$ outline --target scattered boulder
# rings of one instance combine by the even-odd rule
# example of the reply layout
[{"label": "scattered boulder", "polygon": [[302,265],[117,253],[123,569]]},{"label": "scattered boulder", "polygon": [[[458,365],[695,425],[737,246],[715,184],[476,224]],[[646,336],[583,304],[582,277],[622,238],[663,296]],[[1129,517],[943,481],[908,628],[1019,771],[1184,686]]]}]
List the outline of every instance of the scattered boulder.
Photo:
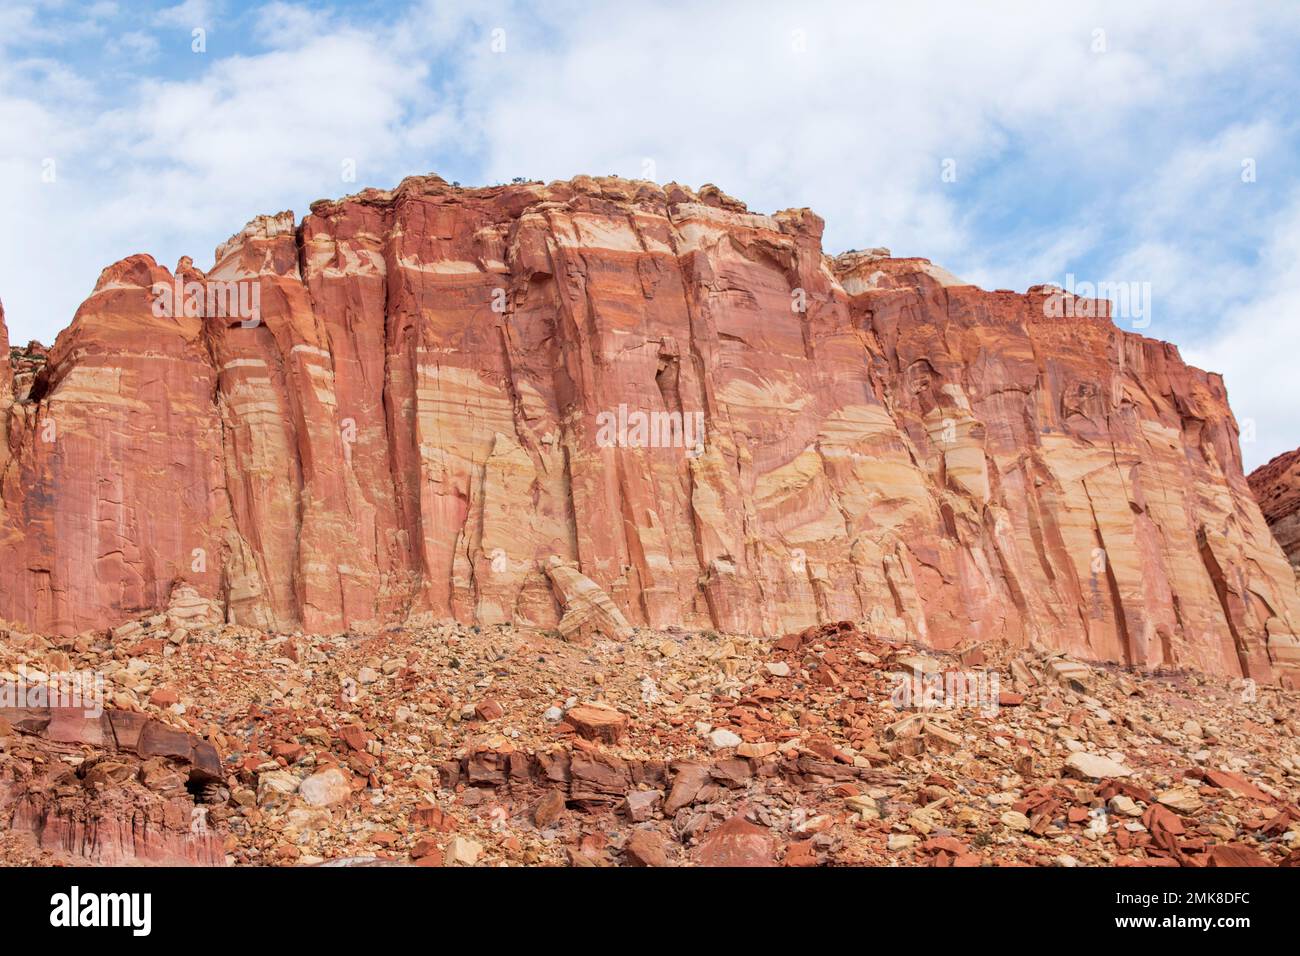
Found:
[{"label": "scattered boulder", "polygon": [[614,744],[623,738],[627,732],[628,718],[618,711],[608,707],[596,705],[583,705],[570,709],[564,717],[584,739]]},{"label": "scattered boulder", "polygon": [[1069,756],[1065,763],[1066,771],[1082,779],[1095,779],[1118,778],[1131,776],[1133,771],[1129,768],[1105,756],[1083,752],[1077,752]]},{"label": "scattered boulder", "polygon": [[695,860],[700,866],[717,867],[767,867],[776,866],[776,839],[767,828],[759,826],[738,815],[727,820],[708,835],[695,852]]},{"label": "scattered boulder", "polygon": [[297,789],[304,802],[311,806],[332,806],[343,802],[349,798],[352,791],[348,775],[338,767],[329,767],[318,771],[303,780]]}]

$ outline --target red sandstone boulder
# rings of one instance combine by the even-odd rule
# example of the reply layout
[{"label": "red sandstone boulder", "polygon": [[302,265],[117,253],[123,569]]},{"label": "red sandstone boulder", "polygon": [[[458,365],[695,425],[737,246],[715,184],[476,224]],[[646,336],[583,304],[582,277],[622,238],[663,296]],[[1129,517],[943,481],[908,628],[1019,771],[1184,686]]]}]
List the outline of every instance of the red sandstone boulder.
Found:
[{"label": "red sandstone boulder", "polygon": [[1212,847],[1209,854],[1209,858],[1206,865],[1210,867],[1269,867],[1273,865],[1256,851],[1252,848],[1237,844],[1225,844]]},{"label": "red sandstone boulder", "polygon": [[672,866],[666,842],[662,836],[652,830],[636,830],[628,838],[623,849],[627,865],[643,867],[665,867]]},{"label": "red sandstone boulder", "polygon": [[626,734],[628,719],[625,715],[611,708],[595,705],[582,705],[570,709],[565,716],[566,721],[572,725],[580,736],[590,741],[601,741],[612,744],[617,742]]},{"label": "red sandstone boulder", "polygon": [[776,840],[768,830],[737,816],[726,821],[711,833],[694,853],[698,865],[712,867],[766,867],[775,866]]}]

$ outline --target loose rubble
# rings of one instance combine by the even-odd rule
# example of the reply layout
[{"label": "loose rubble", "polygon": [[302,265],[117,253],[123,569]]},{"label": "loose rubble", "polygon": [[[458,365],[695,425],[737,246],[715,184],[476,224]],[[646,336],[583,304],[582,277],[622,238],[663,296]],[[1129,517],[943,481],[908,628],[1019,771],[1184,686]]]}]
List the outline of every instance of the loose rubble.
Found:
[{"label": "loose rubble", "polygon": [[[1300,862],[1300,724],[1296,691],[1185,672],[1139,672],[989,644],[943,652],[877,636],[847,621],[779,638],[632,629],[625,640],[565,641],[553,631],[516,627],[430,626],[363,636],[308,637],[191,620],[177,641],[175,621],[162,613],[126,628],[57,639],[0,630],[0,680],[33,683],[51,673],[84,670],[104,675],[104,712],[95,718],[66,708],[0,708],[0,861],[9,864],[181,863],[202,865],[637,866],[1165,866],[1296,865]],[[993,701],[913,701],[921,710],[899,704],[905,678],[982,674]]]}]

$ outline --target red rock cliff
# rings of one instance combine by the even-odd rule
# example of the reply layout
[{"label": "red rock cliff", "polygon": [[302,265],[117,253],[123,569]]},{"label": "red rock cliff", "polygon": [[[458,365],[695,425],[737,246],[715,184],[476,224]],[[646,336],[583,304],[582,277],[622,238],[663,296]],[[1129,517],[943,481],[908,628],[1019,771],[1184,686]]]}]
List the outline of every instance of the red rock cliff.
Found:
[{"label": "red rock cliff", "polygon": [[12,371],[8,347],[8,333],[5,321],[3,304],[0,302],[0,347],[5,351],[0,362],[0,403],[9,401],[12,385]]},{"label": "red rock cliff", "polygon": [[1277,456],[1251,473],[1248,478],[1249,484],[1275,537],[1295,569],[1300,575],[1300,449]]},{"label": "red rock cliff", "polygon": [[[805,209],[757,216],[720,192],[606,179],[462,190],[433,177],[314,206],[301,225],[288,213],[257,219],[222,247],[206,277],[184,259],[175,275],[141,255],[107,268],[20,403],[0,384],[0,418],[7,430],[0,518],[0,618],[61,633],[99,627],[162,605],[180,578],[222,603],[229,620],[275,629],[360,630],[415,614],[556,626],[569,592],[595,581],[631,623],[777,634],[846,617],[945,647],[990,637],[1143,666],[1166,664],[1290,681],[1300,660],[1300,594],[1242,475],[1235,425],[1220,377],[1185,366],[1173,346],[1120,331],[1107,319],[1048,318],[1047,291],[985,293],[922,261],[877,253],[822,254],[820,218]],[[261,298],[256,323],[157,308],[158,289],[176,282],[252,284]],[[582,571],[552,587],[558,566]]]}]

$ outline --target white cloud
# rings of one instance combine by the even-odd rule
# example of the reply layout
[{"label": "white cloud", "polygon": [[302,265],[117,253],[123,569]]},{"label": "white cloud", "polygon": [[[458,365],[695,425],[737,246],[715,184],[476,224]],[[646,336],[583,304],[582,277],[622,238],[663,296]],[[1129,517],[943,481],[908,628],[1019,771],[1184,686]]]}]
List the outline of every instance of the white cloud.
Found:
[{"label": "white cloud", "polygon": [[[1255,51],[1262,29],[1279,29],[1278,23],[1211,4],[1196,4],[1172,29],[1164,12],[1146,7],[1096,9],[1020,4],[874,7],[855,4],[761,7],[738,17],[736,6],[718,4],[671,13],[640,7],[601,17],[573,16],[560,43],[548,43],[522,19],[504,22],[511,42],[505,55],[487,56],[486,44],[466,57],[476,96],[469,105],[487,140],[487,178],[504,179],[514,175],[565,176],[576,171],[638,173],[643,157],[654,158],[659,176],[695,183],[712,181],[759,208],[809,203],[828,217],[828,243],[832,248],[881,244],[938,259],[969,255],[970,241],[958,218],[955,200],[939,179],[943,159],[955,160],[959,184],[995,162],[1012,139],[1045,140],[1104,165],[1117,153],[1137,109],[1179,101],[1186,81]],[[1106,24],[1107,53],[1092,52],[1093,29]]]},{"label": "white cloud", "polygon": [[128,66],[146,62],[153,59],[158,54],[159,42],[153,35],[140,31],[129,31],[111,39],[106,47],[110,56],[126,60]]},{"label": "white cloud", "polygon": [[[258,212],[272,212],[432,170],[469,182],[612,172],[640,178],[649,159],[659,181],[713,182],[762,211],[808,204],[827,219],[827,249],[888,245],[898,254],[925,255],[987,286],[1016,288],[1061,279],[1082,259],[1101,263],[1106,274],[1079,278],[1152,280],[1156,297],[1155,336],[1183,340],[1200,302],[1233,324],[1204,356],[1227,370],[1235,404],[1255,405],[1260,437],[1300,445],[1300,425],[1248,378],[1250,332],[1300,289],[1286,263],[1286,229],[1300,224],[1267,208],[1266,194],[1241,193],[1238,171],[1244,155],[1276,170],[1297,124],[1268,114],[1199,121],[1225,75],[1250,86],[1300,33],[1300,10],[1272,3],[1241,9],[1205,0],[1184,5],[1177,18],[1149,5],[945,4],[868,7],[859,3],[594,5],[565,0],[538,12],[523,3],[430,1],[357,19],[304,4],[273,2],[248,15],[206,0],[185,0],[109,40],[128,56],[110,79],[50,58],[68,31],[21,6],[0,9],[0,129],[23,131],[0,145],[0,200],[12,225],[0,234],[0,289],[14,336],[52,338],[68,321],[103,266],[131,252],[148,251],[170,266],[182,253],[205,265],[213,247]],[[224,48],[170,67],[164,80],[142,69],[159,28],[222,30]],[[1230,240],[1274,249],[1259,260],[1219,254]],[[1043,200],[1027,206],[1009,170],[1023,171]],[[1167,151],[1152,167],[1137,133],[1154,134]],[[58,157],[58,183],[40,183],[42,158]],[[955,160],[957,183],[941,181],[943,160]],[[341,164],[356,160],[357,182],[342,181]],[[1022,213],[989,231],[1003,210]],[[1094,51],[1097,28],[1105,31],[1105,52]],[[1094,192],[1071,192],[1082,178]]]},{"label": "white cloud", "polygon": [[38,20],[36,5],[29,3],[7,3],[0,6],[0,55],[5,52],[6,47],[16,49],[25,44],[53,42],[58,39],[62,31],[43,24]]},{"label": "white cloud", "polygon": [[[1242,450],[1247,472],[1276,455],[1300,446],[1300,408],[1296,387],[1296,358],[1300,353],[1300,188],[1274,222],[1261,253],[1260,263],[1256,271],[1256,294],[1227,313],[1215,333],[1182,350],[1186,360],[1202,368],[1223,373],[1231,405],[1244,433],[1253,428],[1254,441],[1243,440]],[[1215,281],[1213,263],[1205,271],[1205,282]]]},{"label": "white cloud", "polygon": [[272,2],[258,10],[253,35],[261,45],[281,48],[297,46],[326,32],[331,27],[331,18],[328,12],[312,9],[302,5],[283,2]]},{"label": "white cloud", "polygon": [[[0,202],[20,227],[0,231],[0,291],[13,337],[50,339],[67,324],[104,266],[134,252],[148,251],[169,266],[185,253],[201,264],[210,262],[213,248],[255,215],[296,205],[299,214],[312,199],[343,194],[387,179],[389,167],[404,167],[404,119],[409,106],[422,99],[425,68],[420,64],[393,60],[380,37],[341,29],[292,48],[249,57],[212,58],[194,81],[145,81],[118,109],[98,110],[80,79],[47,60],[0,65],[0,79],[20,77],[20,84],[0,83],[0,90],[25,89],[28,98],[0,92],[0,125],[25,132],[0,154]],[[46,157],[55,159],[55,182],[40,181]],[[356,163],[357,180],[343,181],[344,160]],[[429,109],[422,137],[438,113]]]}]

